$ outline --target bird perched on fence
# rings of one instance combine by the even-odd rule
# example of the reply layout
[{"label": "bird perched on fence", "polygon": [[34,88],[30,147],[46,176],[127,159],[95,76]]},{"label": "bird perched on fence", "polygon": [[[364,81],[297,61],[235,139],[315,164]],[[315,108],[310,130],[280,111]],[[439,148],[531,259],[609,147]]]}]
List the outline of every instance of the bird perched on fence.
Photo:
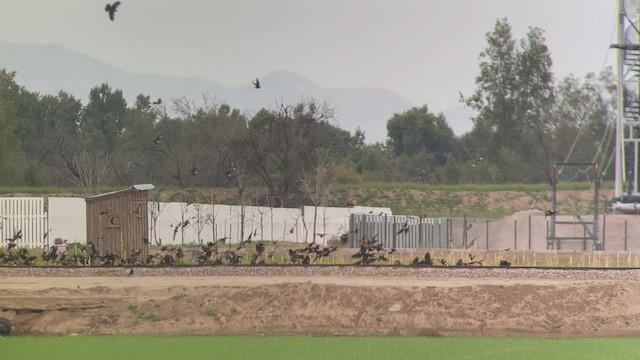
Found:
[{"label": "bird perched on fence", "polygon": [[556,211],[554,210],[549,210],[545,212],[545,219],[548,216],[552,216],[556,214]]},{"label": "bird perched on fence", "polygon": [[12,238],[8,239],[7,240],[15,242],[16,241],[19,239],[22,239],[22,231],[21,229],[14,233],[14,234]]},{"label": "bird perched on fence", "polygon": [[114,21],[115,13],[121,2],[119,1],[117,1],[112,4],[108,4],[105,6],[105,10],[109,15],[110,20],[113,21]]},{"label": "bird perched on fence", "polygon": [[407,233],[409,230],[408,219],[403,225],[402,228],[395,234]]}]

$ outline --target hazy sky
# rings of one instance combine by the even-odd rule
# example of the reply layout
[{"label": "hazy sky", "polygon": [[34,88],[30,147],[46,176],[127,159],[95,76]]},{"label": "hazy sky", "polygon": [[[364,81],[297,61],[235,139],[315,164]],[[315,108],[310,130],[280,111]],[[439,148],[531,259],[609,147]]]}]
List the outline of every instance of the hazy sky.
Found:
[{"label": "hazy sky", "polygon": [[0,15],[0,41],[34,43],[56,43],[134,73],[155,73],[170,76],[200,76],[226,86],[246,86],[253,79],[277,70],[293,71],[308,78],[322,87],[376,87],[391,90],[419,105],[426,104],[436,113],[458,104],[458,90],[468,95],[473,91],[479,53],[486,47],[485,34],[492,30],[497,18],[508,17],[515,39],[522,39],[530,25],[544,29],[557,80],[570,73],[581,77],[590,71],[599,72],[604,66],[614,64],[615,53],[607,48],[614,38],[617,0],[326,0],[318,1],[296,0],[122,0],[114,22],[109,21],[104,9],[106,1],[84,0],[3,0]]}]

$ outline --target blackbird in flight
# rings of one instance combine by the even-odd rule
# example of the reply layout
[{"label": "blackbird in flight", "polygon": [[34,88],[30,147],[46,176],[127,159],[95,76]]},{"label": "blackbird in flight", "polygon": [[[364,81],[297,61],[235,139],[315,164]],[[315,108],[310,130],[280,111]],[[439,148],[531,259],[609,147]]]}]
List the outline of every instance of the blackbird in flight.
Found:
[{"label": "blackbird in flight", "polygon": [[253,86],[254,84],[255,89],[260,89],[261,87],[260,82],[258,78],[256,78],[255,81],[252,81]]},{"label": "blackbird in flight", "polygon": [[114,21],[115,13],[116,12],[119,5],[120,5],[120,1],[117,1],[112,4],[107,4],[105,8],[105,11],[108,12],[110,20],[113,21]]}]

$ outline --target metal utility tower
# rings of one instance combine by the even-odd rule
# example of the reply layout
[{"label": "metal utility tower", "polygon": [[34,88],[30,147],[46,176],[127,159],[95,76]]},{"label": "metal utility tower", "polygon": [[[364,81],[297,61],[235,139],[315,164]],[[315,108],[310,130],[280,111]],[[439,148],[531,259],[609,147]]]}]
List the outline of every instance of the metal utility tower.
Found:
[{"label": "metal utility tower", "polygon": [[611,48],[617,49],[617,82],[618,86],[617,97],[615,166],[614,200],[612,207],[614,211],[625,212],[631,205],[635,209],[640,197],[639,185],[640,181],[639,157],[640,151],[639,145],[640,141],[640,32],[639,28],[640,0],[618,0],[617,41]]}]

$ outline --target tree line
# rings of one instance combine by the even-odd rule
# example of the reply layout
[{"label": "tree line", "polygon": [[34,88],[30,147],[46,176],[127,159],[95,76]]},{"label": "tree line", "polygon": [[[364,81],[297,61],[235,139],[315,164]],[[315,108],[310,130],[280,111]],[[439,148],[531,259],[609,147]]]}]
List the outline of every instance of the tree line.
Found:
[{"label": "tree line", "polygon": [[0,69],[0,186],[81,186],[90,191],[104,185],[127,186],[138,183],[184,187],[236,187],[241,197],[246,186],[265,188],[265,203],[281,205],[312,201],[318,204],[331,184],[370,181],[418,182],[440,184],[475,183],[536,183],[548,181],[550,167],[557,161],[596,161],[603,170],[608,168],[613,150],[616,82],[610,68],[578,78],[570,74],[556,83],[552,70],[552,61],[541,29],[532,27],[522,40],[513,39],[507,18],[496,20],[494,29],[486,34],[487,47],[481,52],[475,92],[466,96],[460,93],[460,101],[477,112],[472,131],[456,137],[442,112],[434,115],[425,104],[394,115],[387,121],[387,139],[385,143],[365,144],[365,132],[357,129],[353,134],[336,126],[331,105],[310,98],[291,104],[280,103],[251,114],[242,113],[231,105],[205,98],[197,104],[192,99],[175,98],[163,103],[140,93],[133,104],[128,104],[121,90],[113,89],[105,83],[91,89],[86,104],[64,90],[55,95],[44,95],[30,91],[15,81],[16,72]]}]

